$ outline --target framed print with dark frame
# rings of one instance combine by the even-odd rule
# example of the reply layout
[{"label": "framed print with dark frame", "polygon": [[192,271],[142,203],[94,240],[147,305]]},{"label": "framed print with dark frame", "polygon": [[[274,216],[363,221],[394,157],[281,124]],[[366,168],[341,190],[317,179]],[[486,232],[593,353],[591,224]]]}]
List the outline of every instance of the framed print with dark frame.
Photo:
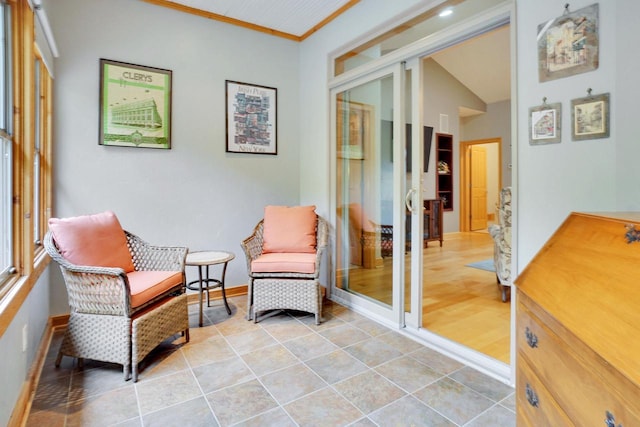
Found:
[{"label": "framed print with dark frame", "polygon": [[336,124],[337,128],[337,143],[338,157],[346,159],[363,160],[367,149],[370,145],[374,116],[373,118],[374,108],[372,105],[351,101],[338,100]]},{"label": "framed print with dark frame", "polygon": [[606,138],[610,137],[610,115],[609,111],[610,103],[610,95],[608,93],[598,95],[588,96],[584,98],[575,99],[571,101],[572,111],[572,140],[582,140]]},{"label": "framed print with dark frame", "polygon": [[597,69],[599,65],[599,46],[598,23],[599,5],[596,3],[573,12],[569,12],[567,3],[562,15],[539,25],[537,34],[539,71],[539,81],[543,82],[590,71]]},{"label": "framed print with dark frame", "polygon": [[269,87],[226,80],[226,152],[277,155],[277,89]]},{"label": "framed print with dark frame", "polygon": [[561,120],[562,112],[561,103],[546,104],[546,98],[543,104],[529,109],[529,141],[530,145],[540,145],[544,144],[557,143],[561,142]]},{"label": "framed print with dark frame", "polygon": [[171,149],[171,121],[172,71],[163,69],[144,66],[104,59],[100,59],[100,120],[99,145]]}]

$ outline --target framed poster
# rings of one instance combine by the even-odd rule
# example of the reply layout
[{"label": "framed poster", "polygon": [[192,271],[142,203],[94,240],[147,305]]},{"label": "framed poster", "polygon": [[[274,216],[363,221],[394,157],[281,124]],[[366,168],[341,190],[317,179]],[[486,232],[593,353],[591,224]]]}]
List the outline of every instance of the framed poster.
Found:
[{"label": "framed poster", "polygon": [[599,50],[598,19],[599,7],[597,3],[572,12],[568,12],[568,3],[565,7],[565,12],[561,16],[539,25],[537,34],[539,71],[539,81],[543,82],[595,70],[599,65]]},{"label": "framed poster", "polygon": [[171,145],[171,94],[172,72],[168,70],[137,65],[104,59],[100,59],[100,120],[99,145],[170,149]]},{"label": "framed poster", "polygon": [[269,87],[226,80],[226,152],[277,155],[277,89]]},{"label": "framed poster", "polygon": [[582,140],[608,138],[610,135],[609,93],[591,96],[583,98],[575,99],[571,101],[572,109],[572,140]]},{"label": "framed poster", "polygon": [[561,140],[561,103],[546,104],[546,102],[540,106],[529,108],[529,141],[530,145],[537,145],[553,143],[559,143]]},{"label": "framed poster", "polygon": [[364,160],[366,149],[370,146],[373,122],[373,105],[350,101],[338,101],[337,116],[336,124],[337,128],[337,143],[338,157],[347,159]]}]

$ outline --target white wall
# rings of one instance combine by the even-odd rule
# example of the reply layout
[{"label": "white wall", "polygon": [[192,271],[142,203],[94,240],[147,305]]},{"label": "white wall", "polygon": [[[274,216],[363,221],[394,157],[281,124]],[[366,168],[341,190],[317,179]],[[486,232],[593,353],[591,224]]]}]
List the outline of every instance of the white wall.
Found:
[{"label": "white wall", "polygon": [[[49,298],[50,294],[48,269],[46,270],[35,285],[8,327],[0,338],[0,343],[2,366],[0,374],[0,425],[7,425],[22,388],[29,374],[35,359],[36,352],[39,348],[49,317]],[[26,326],[26,348],[23,352],[23,330]]]},{"label": "white wall", "polygon": [[[633,0],[616,0],[615,19],[614,28],[608,28],[613,33],[607,37],[615,37],[615,44],[608,46],[615,51],[616,68],[614,77],[615,91],[611,100],[614,107],[611,118],[616,142],[615,165],[615,185],[608,190],[616,193],[615,208],[620,211],[640,211],[640,171],[638,159],[640,159],[640,141],[638,129],[638,111],[637,106],[640,93],[640,55],[638,55],[638,41],[640,37],[640,28],[638,28],[638,16],[640,16],[640,2]],[[608,3],[615,3],[607,0],[607,10],[611,7]]]},{"label": "white wall", "polygon": [[[223,249],[237,254],[227,270],[227,286],[247,283],[246,263],[239,243],[250,234],[267,204],[296,205],[300,200],[300,126],[299,43],[139,1],[121,0],[56,0],[49,5],[49,15],[60,53],[56,61],[54,116],[54,216],[68,216],[114,210],[125,228],[153,243],[189,246],[190,250]],[[98,146],[99,64],[101,58],[173,70],[171,150]],[[277,156],[225,153],[225,83],[227,79],[278,88]],[[65,313],[68,307],[55,304],[53,314]],[[307,194],[306,203],[320,203],[314,195]],[[187,268],[188,281],[195,279],[197,272]],[[57,291],[65,293],[61,280]]]},{"label": "white wall", "polygon": [[[618,98],[627,90],[624,85],[616,85],[616,75],[628,72],[625,83],[637,78],[637,74],[617,68],[616,59],[625,53],[616,54],[616,44],[625,40],[638,40],[639,32],[638,25],[631,22],[629,7],[638,9],[633,0],[599,1],[600,13],[599,31],[600,37],[599,68],[594,71],[542,83],[538,80],[538,62],[535,36],[538,25],[563,14],[564,4],[554,0],[533,1],[517,0],[517,89],[518,93],[517,190],[517,205],[513,207],[517,214],[518,258],[518,272],[525,266],[571,211],[608,211],[617,209],[616,199],[638,182],[638,167],[625,169],[625,175],[631,180],[622,186],[617,177],[618,161],[631,166],[626,160],[622,145],[631,139],[637,141],[637,133],[620,133],[618,114],[620,110]],[[612,126],[610,138],[582,141],[571,141],[571,99],[586,97],[588,88],[593,88],[593,94],[609,92],[612,100],[611,109]],[[528,136],[528,108],[541,104],[544,96],[549,103],[562,102],[562,143],[530,147]],[[580,0],[570,4],[571,12],[592,4],[592,0]],[[633,188],[632,193],[636,195],[631,204],[638,208],[638,190]],[[628,61],[634,63],[637,71],[638,58]],[[626,25],[616,22],[616,14]],[[616,31],[622,27],[624,32]]]}]

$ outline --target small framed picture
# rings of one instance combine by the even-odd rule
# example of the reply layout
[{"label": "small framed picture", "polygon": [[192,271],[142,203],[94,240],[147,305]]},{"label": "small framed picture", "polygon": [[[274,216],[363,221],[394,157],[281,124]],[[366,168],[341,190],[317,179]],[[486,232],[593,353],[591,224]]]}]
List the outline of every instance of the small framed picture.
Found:
[{"label": "small framed picture", "polygon": [[167,149],[171,149],[171,103],[172,71],[168,70],[120,62],[100,58],[100,109],[99,145]]},{"label": "small framed picture", "polygon": [[529,108],[529,139],[530,145],[538,145],[554,143],[559,143],[561,140],[561,103],[546,104],[546,101],[543,105],[535,107]]},{"label": "small framed picture", "polygon": [[275,88],[226,80],[226,152],[237,153],[264,154],[277,155],[277,89]]},{"label": "small framed picture", "polygon": [[609,112],[610,100],[610,93],[591,96],[583,98],[575,99],[571,101],[572,113],[572,140],[582,140],[608,138],[610,135],[610,116]]}]

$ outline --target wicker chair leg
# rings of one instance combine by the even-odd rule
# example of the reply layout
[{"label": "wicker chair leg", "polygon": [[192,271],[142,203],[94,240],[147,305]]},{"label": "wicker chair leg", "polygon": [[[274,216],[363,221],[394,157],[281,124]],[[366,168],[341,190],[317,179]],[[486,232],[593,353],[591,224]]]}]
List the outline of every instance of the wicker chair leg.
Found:
[{"label": "wicker chair leg", "polygon": [[508,293],[510,292],[510,288],[507,286],[501,286],[501,292],[502,302],[507,302],[509,298],[508,297]]},{"label": "wicker chair leg", "polygon": [[247,304],[247,315],[246,317],[248,321],[252,320],[252,316],[253,296],[252,291],[253,293],[253,280],[254,279],[250,278],[248,283]]},{"label": "wicker chair leg", "polygon": [[183,334],[185,338],[185,342],[188,343],[190,341],[189,328],[187,328],[183,333]]},{"label": "wicker chair leg", "polygon": [[318,291],[318,302],[316,314],[316,325],[319,325],[322,321],[322,317],[323,297],[323,293],[322,288],[318,283],[317,287]]}]

